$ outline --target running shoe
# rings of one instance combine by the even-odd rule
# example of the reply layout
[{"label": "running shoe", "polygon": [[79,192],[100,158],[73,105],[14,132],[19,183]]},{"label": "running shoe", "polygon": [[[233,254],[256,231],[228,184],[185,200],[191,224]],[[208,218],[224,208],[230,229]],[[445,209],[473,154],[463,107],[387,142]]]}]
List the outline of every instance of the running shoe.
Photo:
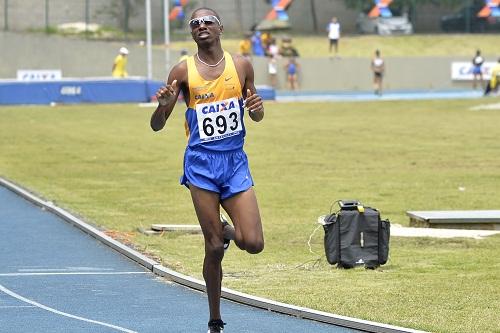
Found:
[{"label": "running shoe", "polygon": [[[226,226],[230,225],[225,216],[221,213],[220,214],[220,220],[222,225],[223,231]],[[225,253],[228,249],[230,244],[230,239],[223,238],[224,247],[224,251]]]},{"label": "running shoe", "polygon": [[208,323],[208,329],[207,333],[223,333],[224,326],[225,324],[221,319],[217,319],[215,320],[210,320]]}]

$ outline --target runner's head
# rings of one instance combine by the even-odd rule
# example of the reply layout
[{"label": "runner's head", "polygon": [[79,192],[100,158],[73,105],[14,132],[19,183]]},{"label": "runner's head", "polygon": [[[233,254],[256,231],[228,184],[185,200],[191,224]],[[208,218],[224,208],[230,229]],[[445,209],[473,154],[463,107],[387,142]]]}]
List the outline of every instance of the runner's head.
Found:
[{"label": "runner's head", "polygon": [[211,44],[215,41],[220,40],[220,36],[223,31],[223,26],[220,18],[216,11],[210,8],[203,7],[195,10],[191,16],[189,24],[191,30],[191,34],[193,38],[197,44]]}]

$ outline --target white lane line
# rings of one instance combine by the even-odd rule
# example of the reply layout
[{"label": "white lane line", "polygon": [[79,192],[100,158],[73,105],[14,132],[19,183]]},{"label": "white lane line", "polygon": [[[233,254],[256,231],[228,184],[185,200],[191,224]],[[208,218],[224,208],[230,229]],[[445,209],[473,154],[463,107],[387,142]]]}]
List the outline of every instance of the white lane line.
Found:
[{"label": "white lane line", "polygon": [[130,330],[125,328],[110,324],[81,317],[60,311],[57,310],[31,300],[19,295],[12,291],[6,288],[2,285],[0,285],[0,291],[4,292],[4,293],[21,301],[35,306],[42,309],[56,314],[74,319],[107,327],[112,328],[119,331],[131,333],[137,333],[136,331]]},{"label": "white lane line", "polygon": [[145,274],[149,274],[152,272],[146,271],[132,271],[130,272],[35,272],[29,273],[25,272],[11,273],[0,273],[0,277],[25,276],[49,276],[72,275],[124,275]]},{"label": "white lane line", "polygon": [[98,271],[96,272],[110,271],[114,271],[114,269],[112,268],[104,268],[82,267],[76,267],[54,268],[32,267],[27,267],[19,269],[18,268],[18,272],[77,272],[75,271],[82,272],[91,272]]}]

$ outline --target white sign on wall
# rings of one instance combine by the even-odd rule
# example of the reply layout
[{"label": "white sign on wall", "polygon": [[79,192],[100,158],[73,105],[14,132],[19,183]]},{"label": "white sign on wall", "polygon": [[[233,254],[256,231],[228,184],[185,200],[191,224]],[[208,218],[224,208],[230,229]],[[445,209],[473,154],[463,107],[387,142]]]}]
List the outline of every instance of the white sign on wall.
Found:
[{"label": "white sign on wall", "polygon": [[62,70],[27,70],[21,69],[23,70],[17,70],[17,80],[22,81],[47,81],[62,80]]},{"label": "white sign on wall", "polygon": [[[471,62],[452,62],[451,67],[451,76],[452,80],[473,80],[473,66]],[[494,62],[484,62],[481,68],[481,71],[483,75],[483,79],[487,80],[491,79],[491,69],[497,64]]]}]

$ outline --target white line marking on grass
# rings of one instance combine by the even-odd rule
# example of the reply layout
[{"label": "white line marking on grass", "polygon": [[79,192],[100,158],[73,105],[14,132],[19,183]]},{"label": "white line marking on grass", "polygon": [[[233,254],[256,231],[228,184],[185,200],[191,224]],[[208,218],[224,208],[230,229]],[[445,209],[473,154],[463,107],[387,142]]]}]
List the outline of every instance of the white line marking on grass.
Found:
[{"label": "white line marking on grass", "polygon": [[0,273],[0,277],[19,276],[50,276],[71,275],[125,275],[144,274],[148,274],[152,272],[143,271],[145,272],[137,271],[133,271],[131,272],[29,272],[7,273]]},{"label": "white line marking on grass", "polygon": [[479,110],[500,110],[500,103],[495,103],[497,104],[481,104],[470,108],[470,110],[476,111]]},{"label": "white line marking on grass", "polygon": [[0,285],[0,291],[1,291],[10,296],[19,300],[37,307],[42,309],[56,314],[74,319],[107,327],[115,329],[119,331],[131,333],[136,333],[138,332],[121,327],[110,324],[89,319],[77,316],[54,309],[26,298],[6,288],[2,285]]}]

